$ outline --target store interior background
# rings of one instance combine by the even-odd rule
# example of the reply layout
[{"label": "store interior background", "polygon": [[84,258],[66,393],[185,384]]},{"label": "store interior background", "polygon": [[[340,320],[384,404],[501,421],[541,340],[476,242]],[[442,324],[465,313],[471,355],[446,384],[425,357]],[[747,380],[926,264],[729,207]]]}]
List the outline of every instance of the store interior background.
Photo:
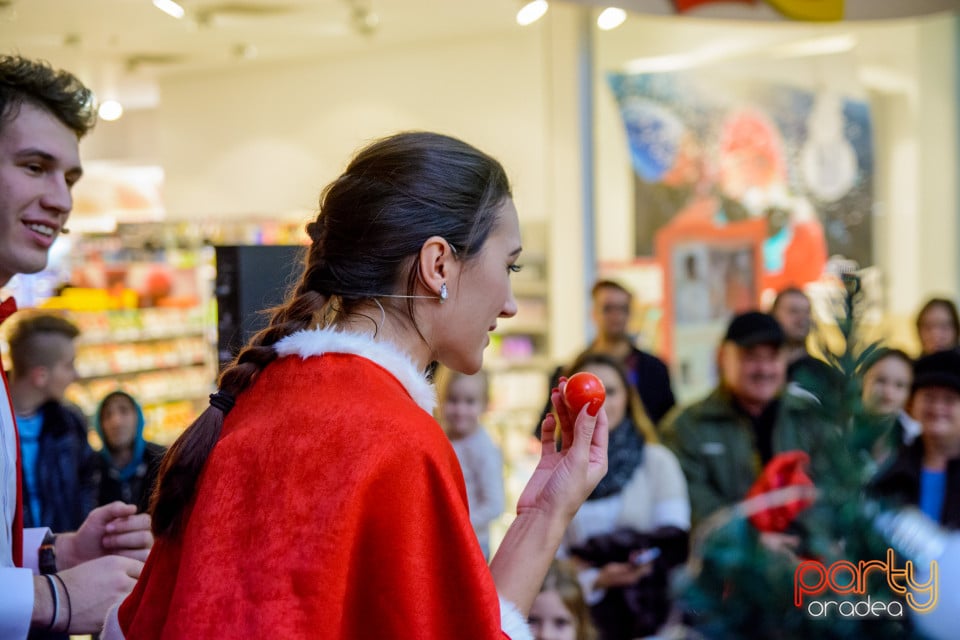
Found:
[{"label": "store interior background", "polygon": [[[111,204],[74,213],[73,228],[103,229],[117,223],[214,221],[225,227],[244,221],[274,219],[300,226],[313,216],[321,188],[338,175],[351,155],[369,140],[403,129],[429,129],[461,137],[502,160],[512,178],[532,268],[523,285],[530,315],[516,319],[516,333],[537,333],[527,363],[493,358],[492,366],[515,377],[500,378],[502,416],[492,418],[505,446],[523,450],[546,387],[546,370],[578,352],[590,337],[589,284],[604,267],[634,260],[632,174],[623,124],[604,74],[633,64],[650,65],[679,56],[682,65],[813,89],[834,87],[869,101],[873,121],[875,174],[873,245],[884,315],[880,331],[914,351],[913,316],[923,300],[934,294],[956,298],[960,289],[960,197],[957,185],[960,174],[960,2],[913,2],[914,16],[820,24],[782,20],[762,4],[735,9],[760,19],[721,20],[709,9],[677,17],[666,0],[632,0],[626,22],[610,32],[594,27],[600,5],[553,1],[542,20],[522,28],[513,20],[520,2],[489,0],[483,2],[304,0],[269,3],[181,2],[194,15],[213,7],[283,6],[291,11],[210,14],[202,24],[177,21],[157,11],[148,0],[15,0],[0,4],[0,49],[44,58],[78,73],[103,99],[118,98],[127,108],[120,120],[101,123],[80,145],[88,175],[75,189],[76,198],[94,202],[118,179],[163,181],[158,206],[134,211]],[[376,10],[380,21],[370,34],[356,27],[357,10]]]}]

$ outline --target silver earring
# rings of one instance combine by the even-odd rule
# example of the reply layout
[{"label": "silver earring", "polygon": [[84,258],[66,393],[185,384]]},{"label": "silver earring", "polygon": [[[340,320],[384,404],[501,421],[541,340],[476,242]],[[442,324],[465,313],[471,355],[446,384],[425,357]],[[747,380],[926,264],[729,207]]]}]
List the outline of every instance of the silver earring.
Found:
[{"label": "silver earring", "polygon": [[439,301],[441,305],[447,300],[449,295],[446,283],[445,282],[441,284],[439,295]]}]

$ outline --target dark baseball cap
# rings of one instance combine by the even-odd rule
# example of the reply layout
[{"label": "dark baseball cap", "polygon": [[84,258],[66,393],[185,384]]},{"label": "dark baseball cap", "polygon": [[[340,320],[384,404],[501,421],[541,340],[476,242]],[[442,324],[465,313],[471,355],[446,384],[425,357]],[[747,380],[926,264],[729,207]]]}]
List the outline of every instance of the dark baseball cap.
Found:
[{"label": "dark baseball cap", "polygon": [[960,393],[960,353],[955,348],[923,356],[917,359],[914,364],[914,376],[912,391],[922,388],[931,387],[945,387]]},{"label": "dark baseball cap", "polygon": [[779,323],[772,315],[756,311],[748,311],[735,316],[730,323],[725,334],[724,341],[732,342],[742,347],[750,347],[763,344],[769,344],[779,347],[785,343],[785,335]]}]

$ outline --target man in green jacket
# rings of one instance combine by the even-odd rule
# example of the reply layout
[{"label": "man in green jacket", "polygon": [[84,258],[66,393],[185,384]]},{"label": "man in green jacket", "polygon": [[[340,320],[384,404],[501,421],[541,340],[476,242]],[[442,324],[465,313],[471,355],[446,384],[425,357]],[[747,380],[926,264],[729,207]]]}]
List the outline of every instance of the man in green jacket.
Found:
[{"label": "man in green jacket", "polygon": [[784,393],[786,376],[785,334],[777,321],[770,315],[752,310],[734,317],[721,344],[718,356],[720,383],[705,399],[667,415],[662,426],[663,442],[676,453],[687,480],[694,526],[718,509],[736,503],[744,498],[764,465],[778,452],[800,449],[812,454],[817,442],[815,398],[801,390],[798,394]]}]

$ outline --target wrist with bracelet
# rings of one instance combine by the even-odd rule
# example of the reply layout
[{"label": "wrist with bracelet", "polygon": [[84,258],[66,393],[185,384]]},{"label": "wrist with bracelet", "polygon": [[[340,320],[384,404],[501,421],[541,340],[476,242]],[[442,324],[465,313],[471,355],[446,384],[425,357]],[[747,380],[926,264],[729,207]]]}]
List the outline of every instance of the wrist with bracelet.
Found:
[{"label": "wrist with bracelet", "polygon": [[[50,590],[53,607],[53,612],[49,623],[44,630],[44,633],[56,632],[68,633],[72,623],[72,604],[69,592],[63,579],[57,573],[43,575],[48,584]],[[58,623],[61,618],[61,610],[66,609],[66,624],[61,627]],[[63,607],[61,607],[61,590],[63,597]],[[59,582],[60,588],[56,587]]]},{"label": "wrist with bracelet", "polygon": [[51,574],[56,573],[57,569],[55,546],[57,535],[48,531],[42,541],[38,551],[38,567],[41,574]]},{"label": "wrist with bracelet", "polygon": [[[48,531],[42,541],[38,551],[38,567],[41,574],[46,580],[50,589],[53,608],[53,613],[50,621],[44,632],[68,632],[72,621],[72,604],[68,590],[64,581],[57,573],[55,546],[57,535]],[[61,629],[58,624],[62,609],[66,609],[66,624]],[[61,607],[61,591],[63,598]]]}]

